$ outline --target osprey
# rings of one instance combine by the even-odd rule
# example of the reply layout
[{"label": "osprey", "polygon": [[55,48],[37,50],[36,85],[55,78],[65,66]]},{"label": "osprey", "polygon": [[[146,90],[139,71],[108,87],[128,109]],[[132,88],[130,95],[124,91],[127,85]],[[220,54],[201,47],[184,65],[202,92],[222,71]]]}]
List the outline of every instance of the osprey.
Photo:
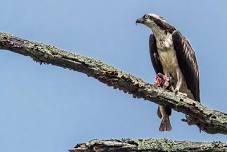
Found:
[{"label": "osprey", "polygon": [[[136,23],[142,24],[146,26],[154,33],[150,35],[149,42],[150,56],[154,69],[157,74],[156,79],[156,85],[161,86],[171,78],[173,81],[172,85],[172,89],[175,93],[180,92],[187,94],[188,97],[199,102],[200,102],[199,76],[198,67],[194,51],[189,42],[180,32],[175,29],[175,27],[167,23],[163,17],[153,14],[146,14],[141,18],[137,19]],[[172,129],[169,117],[171,114],[171,109],[166,106],[159,106],[157,113],[161,120],[159,131],[169,131]],[[158,84],[160,83],[160,79],[164,81],[164,83]]]}]

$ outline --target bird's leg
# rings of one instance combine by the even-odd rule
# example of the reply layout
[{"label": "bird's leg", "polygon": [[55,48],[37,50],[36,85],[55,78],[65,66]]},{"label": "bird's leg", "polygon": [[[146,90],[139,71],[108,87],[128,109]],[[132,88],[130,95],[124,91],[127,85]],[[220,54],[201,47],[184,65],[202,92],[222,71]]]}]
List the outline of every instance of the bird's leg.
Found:
[{"label": "bird's leg", "polygon": [[177,71],[177,81],[175,89],[173,91],[176,95],[179,91],[181,87],[183,82],[183,78],[181,72],[179,71]]},{"label": "bird's leg", "polygon": [[[168,108],[168,107],[161,105],[160,105],[157,112],[158,115],[161,120],[161,125],[160,123],[159,131],[170,131],[172,129],[169,117],[171,114],[171,109]],[[171,76],[166,74],[165,75],[160,73],[158,73],[155,78],[155,84],[156,86],[171,90],[173,89],[173,80]]]}]

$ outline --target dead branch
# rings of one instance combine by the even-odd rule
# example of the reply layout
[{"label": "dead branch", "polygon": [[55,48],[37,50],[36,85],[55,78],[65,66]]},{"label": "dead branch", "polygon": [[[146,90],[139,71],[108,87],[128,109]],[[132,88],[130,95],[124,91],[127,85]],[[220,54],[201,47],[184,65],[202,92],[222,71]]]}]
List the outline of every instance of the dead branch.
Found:
[{"label": "dead branch", "polygon": [[26,56],[30,56],[34,60],[40,63],[50,64],[80,72],[81,72],[100,81],[101,82],[125,92],[133,95],[133,97],[140,98],[162,105],[167,105],[176,111],[181,112],[189,116],[190,122],[198,126],[202,130],[206,132],[211,134],[218,133],[227,134],[227,114],[219,111],[209,109],[199,103],[192,100],[188,98],[182,94],[177,94],[177,95],[172,92],[154,86],[136,77],[121,71],[113,67],[98,60],[92,58],[79,55],[64,51],[53,46],[35,42],[30,41],[15,37],[10,34],[4,33],[0,33],[0,49],[6,50],[21,54]]},{"label": "dead branch", "polygon": [[201,142],[179,141],[175,141],[164,139],[157,140],[155,139],[151,139],[143,140],[145,139],[134,140],[128,139],[116,140],[112,139],[114,140],[93,140],[86,143],[84,143],[76,145],[74,149],[69,151],[72,152],[149,152],[201,152],[226,152],[227,150],[227,143],[215,142]]}]

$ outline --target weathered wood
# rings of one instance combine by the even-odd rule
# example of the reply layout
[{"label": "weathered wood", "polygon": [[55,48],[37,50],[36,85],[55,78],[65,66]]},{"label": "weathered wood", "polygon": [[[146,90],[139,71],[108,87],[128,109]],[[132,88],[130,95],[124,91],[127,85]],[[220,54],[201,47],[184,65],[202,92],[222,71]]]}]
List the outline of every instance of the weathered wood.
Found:
[{"label": "weathered wood", "polygon": [[175,141],[164,139],[157,140],[151,139],[144,140],[144,139],[139,140],[125,139],[120,140],[116,140],[112,139],[114,140],[93,140],[86,143],[84,143],[76,145],[74,149],[69,151],[72,152],[227,152],[227,143],[215,142],[200,142],[180,141]]},{"label": "weathered wood", "polygon": [[89,76],[101,81],[101,82],[130,94],[137,98],[142,98],[146,100],[151,101],[157,104],[163,105],[167,105],[176,111],[181,112],[189,116],[190,123],[197,125],[200,129],[208,133],[218,133],[227,134],[227,114],[219,111],[209,109],[199,103],[192,100],[188,98],[182,94],[176,94],[172,92],[154,86],[150,84],[145,82],[141,79],[121,71],[113,67],[98,60],[64,51],[53,46],[22,39],[15,37],[10,34],[4,33],[0,33],[0,49],[8,50],[17,53],[27,56],[29,56],[39,63],[43,63],[50,64],[80,72],[84,73]]}]

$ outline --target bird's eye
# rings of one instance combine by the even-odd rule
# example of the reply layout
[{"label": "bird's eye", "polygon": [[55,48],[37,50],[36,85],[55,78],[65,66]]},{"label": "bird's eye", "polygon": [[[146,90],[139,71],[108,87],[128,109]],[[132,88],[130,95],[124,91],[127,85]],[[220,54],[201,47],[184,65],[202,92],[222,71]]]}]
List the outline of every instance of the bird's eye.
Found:
[{"label": "bird's eye", "polygon": [[149,19],[149,15],[144,15],[144,19]]}]

